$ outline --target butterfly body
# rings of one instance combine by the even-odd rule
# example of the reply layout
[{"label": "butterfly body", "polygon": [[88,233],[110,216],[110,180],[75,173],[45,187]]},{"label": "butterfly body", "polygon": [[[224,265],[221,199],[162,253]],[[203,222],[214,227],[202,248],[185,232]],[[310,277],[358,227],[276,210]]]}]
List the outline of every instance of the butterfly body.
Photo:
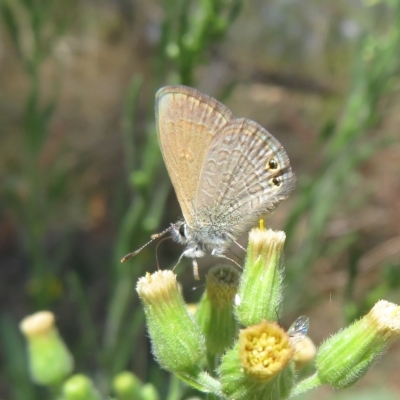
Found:
[{"label": "butterfly body", "polygon": [[229,237],[228,235],[215,225],[203,225],[191,227],[184,222],[179,222],[173,225],[177,226],[171,230],[173,240],[185,246],[184,256],[191,258],[199,258],[208,253],[217,256],[223,254],[229,247],[234,238]]}]

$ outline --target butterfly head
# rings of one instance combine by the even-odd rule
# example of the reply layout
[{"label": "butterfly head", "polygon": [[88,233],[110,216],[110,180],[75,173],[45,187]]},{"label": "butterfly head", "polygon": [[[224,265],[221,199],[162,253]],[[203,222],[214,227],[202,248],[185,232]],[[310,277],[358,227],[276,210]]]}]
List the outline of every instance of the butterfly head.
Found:
[{"label": "butterfly head", "polygon": [[183,254],[189,258],[199,258],[204,256],[205,254],[203,247],[196,238],[191,227],[187,225],[187,222],[179,221],[173,225],[171,231],[172,236],[173,240],[187,247],[186,248]]}]

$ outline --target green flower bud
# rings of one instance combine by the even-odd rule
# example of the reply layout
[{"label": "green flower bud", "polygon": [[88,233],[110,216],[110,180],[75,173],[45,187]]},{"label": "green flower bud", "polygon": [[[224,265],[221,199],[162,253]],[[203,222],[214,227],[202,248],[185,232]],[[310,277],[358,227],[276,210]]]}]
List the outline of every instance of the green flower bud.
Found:
[{"label": "green flower bud", "polygon": [[246,262],[242,276],[240,287],[238,292],[235,311],[238,321],[245,326],[255,325],[264,320],[275,321],[278,317],[282,296],[282,270],[281,265],[284,242],[285,242],[285,233],[281,231],[264,230],[262,226],[261,230],[257,228],[251,230],[249,236],[249,242]]},{"label": "green flower bud", "polygon": [[167,370],[186,375],[198,370],[199,363],[205,358],[206,352],[204,338],[199,328],[187,310],[186,306],[179,292],[175,274],[169,270],[155,272],[153,275],[148,274],[144,277],[140,278],[137,284],[137,291],[144,306],[148,328],[152,343],[153,352],[160,365]]},{"label": "green flower bud", "polygon": [[73,361],[72,357],[54,325],[55,321],[54,315],[48,311],[42,311],[27,317],[22,320],[20,324],[20,329],[27,341],[27,345],[29,360],[29,368],[31,377],[34,382],[43,385],[52,385],[61,383],[73,370]]},{"label": "green flower bud", "polygon": [[115,393],[118,400],[137,400],[142,398],[140,394],[142,386],[142,382],[132,373],[128,371],[126,371],[117,375],[113,380],[113,388]]},{"label": "green flower bud", "polygon": [[215,356],[224,352],[227,348],[232,346],[237,334],[237,323],[234,317],[233,310],[234,299],[236,294],[239,283],[239,273],[234,267],[225,265],[213,267],[208,273],[206,279],[206,290],[199,304],[196,316],[199,325],[206,338],[206,345],[209,356]]},{"label": "green flower bud", "polygon": [[102,400],[100,395],[89,378],[82,374],[76,374],[67,380],[64,384],[62,388],[62,392],[64,400]]},{"label": "green flower bud", "polygon": [[292,388],[294,380],[294,369],[290,363],[294,351],[287,333],[277,324],[273,322],[264,321],[257,325],[249,327],[240,331],[238,343],[223,356],[219,371],[223,394],[228,398],[237,400],[246,399],[259,399],[280,400],[288,397]]},{"label": "green flower bud", "polygon": [[144,400],[159,400],[159,395],[156,389],[153,384],[149,383],[148,383],[144,385],[141,391],[141,399]]},{"label": "green flower bud", "polygon": [[334,335],[322,344],[318,350],[316,360],[317,372],[318,378],[321,383],[327,383],[336,388],[344,388],[350,386],[360,379],[366,372],[371,365],[400,335],[400,306],[381,299],[372,309],[368,314],[347,328]]}]

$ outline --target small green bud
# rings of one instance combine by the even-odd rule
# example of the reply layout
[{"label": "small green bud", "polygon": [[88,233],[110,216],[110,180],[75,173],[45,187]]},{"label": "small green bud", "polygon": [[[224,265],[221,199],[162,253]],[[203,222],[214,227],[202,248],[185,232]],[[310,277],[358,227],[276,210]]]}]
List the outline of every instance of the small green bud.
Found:
[{"label": "small green bud", "polygon": [[273,322],[263,321],[257,325],[249,327],[240,331],[238,343],[223,356],[219,370],[220,379],[223,393],[227,398],[238,400],[243,399],[260,399],[267,398],[271,400],[279,400],[287,398],[292,388],[294,380],[294,370],[290,363],[294,351],[287,333],[277,324]]},{"label": "small green bud", "polygon": [[239,290],[237,296],[235,312],[238,320],[242,325],[247,326],[254,325],[264,320],[274,321],[278,318],[282,296],[282,270],[281,263],[284,243],[286,237],[284,232],[280,231],[266,230],[262,227],[260,229],[256,228],[251,230],[249,236],[249,242],[246,262],[242,276]]},{"label": "small green bud", "polygon": [[91,380],[86,376],[82,374],[76,374],[67,380],[64,384],[62,388],[62,392],[64,400],[102,400],[100,395],[94,386]]},{"label": "small green bud", "polygon": [[214,266],[208,273],[206,279],[206,290],[199,304],[196,316],[199,325],[206,338],[206,342],[207,350],[210,355],[217,355],[224,352],[227,348],[232,346],[237,333],[237,323],[234,317],[233,310],[234,299],[236,294],[239,283],[239,273],[234,267],[226,265],[224,266]]},{"label": "small green bud", "polygon": [[141,399],[140,393],[142,386],[142,382],[132,373],[128,371],[123,372],[118,374],[113,380],[113,388],[116,394],[117,400],[136,400]]},{"label": "small green bud", "polygon": [[176,59],[178,58],[180,54],[180,50],[179,45],[175,42],[172,42],[168,43],[165,49],[166,54],[168,58],[172,59]]},{"label": "small green bud", "polygon": [[360,379],[366,372],[371,365],[400,335],[400,306],[381,299],[372,309],[368,314],[347,328],[334,335],[322,344],[318,350],[316,360],[317,372],[319,380],[323,383],[327,383],[336,388],[344,388],[350,386]]},{"label": "small green bud", "polygon": [[140,278],[137,284],[137,291],[144,306],[148,328],[151,339],[153,352],[159,363],[163,368],[186,376],[194,371],[198,371],[198,365],[206,356],[205,340],[199,328],[188,311],[179,291],[175,275],[171,270],[156,271],[153,275],[148,274],[144,277]]},{"label": "small green bud", "polygon": [[144,400],[159,400],[159,395],[156,389],[153,384],[149,383],[143,385],[141,392],[141,399]]},{"label": "small green bud", "polygon": [[73,371],[73,361],[72,357],[54,325],[55,321],[54,315],[48,311],[43,311],[34,314],[23,319],[20,324],[20,329],[27,341],[27,345],[29,360],[29,368],[31,377],[34,382],[43,385],[51,385],[58,384],[68,376]]}]

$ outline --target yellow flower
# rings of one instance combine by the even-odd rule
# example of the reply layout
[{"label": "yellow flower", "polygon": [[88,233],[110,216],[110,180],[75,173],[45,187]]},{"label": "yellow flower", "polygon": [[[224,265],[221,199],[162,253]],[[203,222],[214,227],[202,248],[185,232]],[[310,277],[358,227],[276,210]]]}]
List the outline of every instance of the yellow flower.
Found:
[{"label": "yellow flower", "polygon": [[266,381],[283,370],[289,363],[293,356],[294,350],[290,342],[290,338],[287,334],[278,324],[273,322],[264,321],[257,325],[249,327],[240,331],[239,340],[240,358],[244,372],[259,380]]}]

